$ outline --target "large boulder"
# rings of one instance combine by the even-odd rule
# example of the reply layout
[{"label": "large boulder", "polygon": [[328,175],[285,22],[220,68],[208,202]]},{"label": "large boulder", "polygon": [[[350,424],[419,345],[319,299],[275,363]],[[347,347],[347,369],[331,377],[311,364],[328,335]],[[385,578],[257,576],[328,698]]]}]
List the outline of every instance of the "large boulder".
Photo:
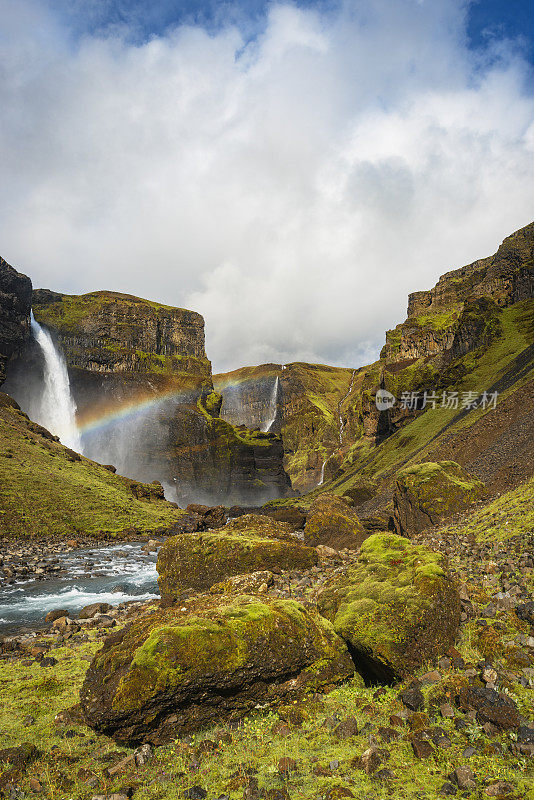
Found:
[{"label": "large boulder", "polygon": [[[180,535],[167,540],[160,550],[157,565],[159,576],[158,581],[162,597],[166,599],[176,598],[186,589],[204,590],[232,576],[266,570],[273,572],[296,569],[309,569],[317,563],[318,557],[315,549],[305,546],[288,532],[278,530],[282,525],[266,518],[265,526],[239,528],[230,526],[218,531]],[[246,525],[245,516],[234,522]]]},{"label": "large boulder", "polygon": [[452,461],[420,463],[403,469],[397,477],[394,499],[394,510],[393,519],[396,532],[402,535],[414,534],[441,522],[453,514],[465,509],[486,496],[484,484],[464,471],[460,465]]},{"label": "large boulder", "polygon": [[344,501],[336,495],[326,493],[320,495],[313,501],[308,514],[304,530],[304,541],[311,546],[324,545],[338,550],[343,548],[358,549],[368,534],[355,511]]},{"label": "large boulder", "polygon": [[332,622],[337,633],[347,641],[356,663],[373,679],[389,680],[408,675],[424,663],[438,657],[453,644],[459,622],[460,602],[457,590],[447,572],[444,557],[395,534],[374,534],[363,543],[356,564],[344,574],[334,579],[324,587],[318,599],[319,610]]},{"label": "large boulder", "polygon": [[217,721],[237,719],[257,705],[299,698],[308,692],[328,689],[354,674],[354,665],[344,644],[326,620],[293,601],[281,600],[266,602],[246,596],[235,597],[231,602],[203,596],[190,603],[188,609],[169,608],[136,620],[107,639],[89,667],[80,695],[84,717],[89,725],[122,743],[135,744],[141,742],[164,743]]}]

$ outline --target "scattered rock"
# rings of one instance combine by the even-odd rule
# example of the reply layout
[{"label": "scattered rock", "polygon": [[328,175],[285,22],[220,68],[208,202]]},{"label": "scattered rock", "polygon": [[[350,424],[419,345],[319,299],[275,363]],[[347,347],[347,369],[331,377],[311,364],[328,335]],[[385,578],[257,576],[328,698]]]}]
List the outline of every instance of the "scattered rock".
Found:
[{"label": "scattered rock", "polygon": [[97,602],[86,606],[78,613],[78,619],[90,619],[94,617],[98,614],[104,614],[112,609],[111,605],[107,603],[101,603]]},{"label": "scattered rock", "polygon": [[469,686],[460,693],[460,706],[466,709],[471,708],[475,710],[477,720],[481,723],[489,722],[501,729],[507,729],[520,728],[520,716],[515,702],[509,697],[492,689]]},{"label": "scattered rock", "polygon": [[497,800],[504,800],[514,795],[515,787],[509,782],[500,780],[494,783],[485,788],[484,793],[487,797],[497,798]]},{"label": "scattered rock", "polygon": [[45,623],[52,623],[61,618],[69,616],[69,611],[65,609],[54,609],[46,614],[45,619]]},{"label": "scattered rock", "polygon": [[413,681],[407,688],[400,692],[399,697],[405,706],[413,711],[417,711],[424,707],[424,697],[420,687],[422,685],[417,681]]},{"label": "scattered rock", "polygon": [[428,740],[424,739],[417,738],[413,738],[411,742],[414,753],[416,758],[421,759],[430,757],[434,751],[432,746]]},{"label": "scattered rock", "polygon": [[450,780],[458,786],[461,790],[472,789],[476,789],[476,783],[474,774],[470,768],[465,766],[461,766],[456,769],[449,777]]},{"label": "scattered rock", "polygon": [[272,572],[267,570],[253,572],[249,574],[232,576],[224,581],[214,584],[210,589],[210,593],[215,594],[251,594],[262,593],[274,584],[274,577]]},{"label": "scattered rock", "polygon": [[356,718],[353,716],[349,716],[338,724],[333,730],[333,735],[340,739],[346,739],[358,735],[358,726]]},{"label": "scattered rock", "polygon": [[375,772],[378,768],[382,762],[378,749],[375,747],[370,747],[362,754],[361,759],[362,766],[364,770],[367,774],[371,774]]}]

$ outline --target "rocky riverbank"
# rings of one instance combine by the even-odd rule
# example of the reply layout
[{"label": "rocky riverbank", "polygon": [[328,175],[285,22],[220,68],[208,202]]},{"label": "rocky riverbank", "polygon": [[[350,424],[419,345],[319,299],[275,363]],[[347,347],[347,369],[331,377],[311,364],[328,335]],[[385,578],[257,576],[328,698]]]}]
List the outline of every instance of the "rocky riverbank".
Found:
[{"label": "rocky riverbank", "polygon": [[[458,630],[454,642],[400,680],[366,687],[358,674],[326,694],[314,692],[280,701],[269,708],[254,707],[244,718],[223,720],[214,709],[212,721],[193,733],[176,734],[169,743],[152,748],[151,735],[133,747],[121,746],[84,723],[77,701],[87,668],[104,639],[108,650],[129,624],[139,627],[161,612],[158,601],[95,607],[80,615],[49,617],[47,633],[4,639],[0,667],[2,741],[5,746],[19,749],[0,752],[4,765],[0,786],[11,798],[38,795],[59,798],[115,799],[198,798],[237,800],[333,800],[344,797],[374,800],[390,797],[423,800],[442,796],[531,800],[534,777],[534,722],[531,711],[534,692],[534,608],[530,484],[443,526],[418,533],[406,544],[446,558],[459,592],[461,606]],[[362,564],[361,551],[338,551],[321,544],[317,549],[317,563],[306,569],[270,570],[231,576],[205,593],[185,590],[171,614],[209,605],[217,610],[220,596],[226,603],[245,592],[263,604],[295,602],[313,615],[325,589]],[[378,535],[384,543],[391,534]]]}]

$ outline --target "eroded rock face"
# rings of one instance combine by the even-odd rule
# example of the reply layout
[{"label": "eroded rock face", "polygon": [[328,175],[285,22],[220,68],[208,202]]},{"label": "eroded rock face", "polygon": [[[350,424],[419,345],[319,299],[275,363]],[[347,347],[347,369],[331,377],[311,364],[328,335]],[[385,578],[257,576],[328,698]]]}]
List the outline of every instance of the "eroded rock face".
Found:
[{"label": "eroded rock face", "polygon": [[282,569],[309,569],[317,563],[318,557],[314,548],[304,546],[288,532],[286,527],[269,519],[265,525],[238,529],[229,527],[218,531],[180,535],[167,540],[159,552],[157,567],[159,575],[158,582],[163,599],[174,599],[187,589],[202,591],[232,576],[266,570],[276,572]]},{"label": "eroded rock face", "polygon": [[9,360],[21,353],[30,335],[30,320],[32,285],[28,277],[18,272],[0,257],[0,386],[4,381],[6,374],[6,365]]},{"label": "eroded rock face", "polygon": [[343,548],[358,549],[368,534],[360,521],[356,512],[349,505],[336,495],[325,493],[316,498],[313,502],[308,513],[304,531],[304,539],[307,544],[314,547],[322,545],[338,550]]},{"label": "eroded rock face", "polygon": [[485,498],[485,488],[483,483],[465,472],[457,463],[450,461],[421,463],[404,469],[398,474],[394,498],[394,511],[393,520],[397,534],[410,536],[442,521],[453,514],[467,508],[477,501]]},{"label": "eroded rock face", "polygon": [[332,622],[336,631],[348,643],[356,663],[374,679],[388,680],[409,675],[424,663],[438,657],[452,645],[459,624],[460,602],[457,590],[447,572],[443,556],[393,534],[374,534],[363,543],[355,566],[325,586],[318,599],[319,610]]},{"label": "eroded rock face", "polygon": [[307,693],[330,688],[354,673],[354,667],[345,645],[327,621],[293,601],[263,601],[241,595],[230,602],[213,598],[199,598],[184,612],[174,608],[160,611],[135,621],[107,639],[89,667],[80,695],[84,716],[89,725],[122,743],[135,744],[140,742],[163,743],[219,720],[237,719],[258,704],[295,699]]}]

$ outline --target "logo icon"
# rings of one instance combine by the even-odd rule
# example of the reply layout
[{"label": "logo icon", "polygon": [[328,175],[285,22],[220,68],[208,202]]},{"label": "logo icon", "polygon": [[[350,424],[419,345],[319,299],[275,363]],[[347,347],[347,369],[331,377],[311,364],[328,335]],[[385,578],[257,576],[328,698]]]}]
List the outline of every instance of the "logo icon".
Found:
[{"label": "logo icon", "polygon": [[393,407],[396,403],[396,399],[394,395],[384,389],[380,389],[376,392],[376,396],[375,400],[376,406],[379,411],[385,411]]}]

